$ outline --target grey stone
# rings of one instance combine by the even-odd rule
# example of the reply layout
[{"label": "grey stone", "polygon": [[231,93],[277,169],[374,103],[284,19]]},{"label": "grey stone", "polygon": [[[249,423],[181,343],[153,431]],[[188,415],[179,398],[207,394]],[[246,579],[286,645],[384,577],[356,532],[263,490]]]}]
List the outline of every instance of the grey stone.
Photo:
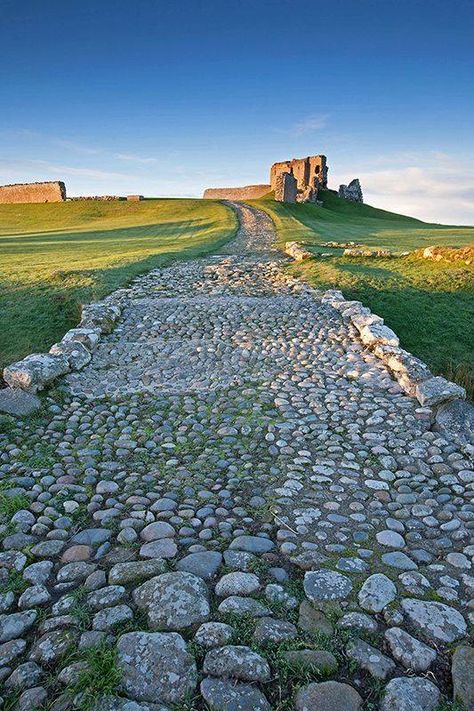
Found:
[{"label": "grey stone", "polygon": [[337,627],[348,628],[352,628],[372,632],[376,632],[378,628],[377,622],[371,617],[363,613],[349,612],[341,617],[337,622]]},{"label": "grey stone", "polygon": [[375,678],[383,680],[395,669],[395,665],[392,660],[382,654],[379,650],[359,638],[348,643],[346,647],[346,653],[349,658],[357,662],[361,667],[369,672]]},{"label": "grey stone", "polygon": [[219,605],[218,610],[221,614],[228,613],[234,613],[238,615],[247,615],[253,617],[261,617],[268,616],[272,614],[271,610],[259,601],[254,599],[234,595],[226,598]]},{"label": "grey stone", "polygon": [[22,639],[13,639],[0,645],[0,667],[6,666],[23,653],[26,647],[26,641]]},{"label": "grey stone", "polygon": [[338,600],[344,599],[349,595],[352,590],[352,583],[349,578],[337,572],[324,569],[320,569],[322,570],[306,572],[304,578],[304,590],[306,595],[310,601],[315,602]]},{"label": "grey stone", "polygon": [[62,341],[53,345],[50,349],[50,354],[57,356],[63,356],[67,359],[70,370],[79,370],[86,366],[90,362],[92,357],[90,352],[83,343],[76,341],[70,341],[68,342]]},{"label": "grey stone", "polygon": [[87,606],[92,610],[96,611],[108,607],[116,605],[124,601],[127,595],[126,590],[123,586],[115,585],[112,585],[103,587],[88,594],[85,601]]},{"label": "grey stone", "polygon": [[418,384],[416,388],[416,397],[422,406],[431,406],[438,405],[445,402],[458,399],[463,399],[467,396],[464,388],[439,376],[436,376]]},{"label": "grey stone", "polygon": [[177,704],[185,699],[187,695],[194,691],[197,681],[197,673],[195,661],[186,648],[186,643],[178,633],[159,633],[133,632],[120,636],[117,646],[117,664],[123,675],[122,685],[125,692],[138,701],[151,701],[156,703]]},{"label": "grey stone", "polygon": [[159,560],[133,561],[121,563],[116,563],[109,572],[108,578],[109,584],[116,585],[126,585],[130,583],[137,583],[144,579],[150,578],[160,573],[165,572],[166,566],[165,562],[160,559]]},{"label": "grey stone", "polygon": [[328,681],[320,683],[312,683],[299,689],[295,698],[295,711],[359,711],[362,705],[362,699],[356,690],[350,685],[334,681]]},{"label": "grey stone", "polygon": [[227,624],[215,622],[202,623],[196,632],[194,640],[199,644],[207,649],[224,646],[231,641],[235,633],[234,628]]},{"label": "grey stone", "polygon": [[379,544],[385,546],[395,548],[401,548],[405,547],[405,542],[402,536],[398,532],[387,529],[380,532],[376,534],[376,539]]},{"label": "grey stone", "polygon": [[303,600],[300,604],[299,610],[298,627],[312,636],[318,636],[322,634],[327,636],[331,636],[333,632],[333,626],[322,612],[314,608],[307,600]]},{"label": "grey stone", "polygon": [[397,592],[395,585],[388,577],[382,574],[375,574],[366,579],[359,593],[358,598],[359,603],[362,608],[370,612],[377,613],[382,611],[384,607],[395,599]]},{"label": "grey stone", "polygon": [[380,707],[381,711],[434,711],[438,706],[440,698],[440,693],[438,689],[432,682],[427,679],[418,677],[392,679],[385,688],[383,698]]},{"label": "grey stone", "polygon": [[253,637],[254,641],[259,644],[276,643],[295,638],[298,633],[297,628],[291,623],[285,620],[277,620],[270,618],[260,618],[256,625]]},{"label": "grey stone", "polygon": [[166,522],[161,521],[155,522],[149,524],[141,531],[140,536],[144,541],[148,542],[157,540],[165,538],[170,538],[176,535],[175,529],[169,524]]},{"label": "grey stone", "polygon": [[9,615],[0,615],[0,642],[2,643],[13,639],[22,637],[33,625],[37,617],[37,611],[33,610],[29,610],[24,612],[13,613]]},{"label": "grey stone", "polygon": [[41,665],[48,665],[56,663],[70,650],[75,640],[75,636],[73,632],[69,630],[58,629],[48,633],[36,640],[30,654],[30,660],[37,662]]},{"label": "grey stone", "polygon": [[206,621],[210,613],[208,589],[202,579],[190,573],[184,572],[173,572],[163,574],[151,579],[134,590],[133,598],[138,607],[147,611],[150,626],[154,629],[173,630],[180,630],[202,622]]},{"label": "grey stone", "polygon": [[46,385],[58,377],[65,374],[69,371],[69,366],[68,359],[62,355],[55,356],[48,354],[32,354],[19,361],[14,363],[4,368],[3,375],[5,381],[11,388],[20,388],[34,394],[39,390],[43,389]]},{"label": "grey stone", "polygon": [[451,670],[453,685],[453,698],[462,702],[467,711],[474,708],[474,648],[466,646],[461,646],[456,648],[452,660],[452,666]]},{"label": "grey stone", "polygon": [[47,690],[43,687],[39,686],[37,687],[29,688],[22,693],[18,701],[17,707],[18,711],[29,711],[32,709],[40,708],[46,702],[48,695]]},{"label": "grey stone", "polygon": [[34,394],[18,388],[5,388],[0,390],[0,411],[17,417],[27,416],[40,409],[42,405],[41,400]]},{"label": "grey stone", "polygon": [[203,665],[203,669],[204,673],[220,677],[231,677],[239,679],[243,681],[264,682],[269,680],[271,675],[270,667],[265,659],[248,647],[244,646],[229,645],[209,650],[206,654]]},{"label": "grey stone", "polygon": [[393,657],[407,668],[416,671],[426,671],[434,661],[437,655],[435,650],[434,650],[410,635],[402,629],[397,627],[393,627],[385,631],[385,637]]},{"label": "grey stone", "polygon": [[230,545],[230,550],[236,550],[259,554],[271,551],[274,547],[274,543],[270,540],[266,538],[246,535],[244,535],[234,538]]},{"label": "grey stone", "polygon": [[215,594],[221,597],[226,597],[232,595],[239,595],[243,596],[250,595],[258,591],[260,587],[260,583],[256,574],[238,571],[225,574],[217,583],[215,587]]},{"label": "grey stone", "polygon": [[392,567],[401,570],[416,570],[418,567],[416,563],[404,553],[400,551],[395,551],[391,552],[382,554],[382,562],[390,567]]},{"label": "grey stone", "polygon": [[461,638],[466,634],[467,628],[466,623],[463,617],[458,611],[451,607],[439,602],[425,601],[412,598],[406,598],[401,600],[401,606],[413,626],[417,630],[429,641],[434,638],[437,642],[445,642],[450,643]]},{"label": "grey stone", "polygon": [[157,540],[151,541],[141,546],[140,551],[140,556],[148,558],[159,558],[168,559],[176,556],[178,549],[176,543],[170,537]]},{"label": "grey stone", "polygon": [[254,686],[248,684],[211,678],[206,678],[201,682],[200,689],[201,695],[206,703],[212,711],[270,711],[271,707],[264,695]]},{"label": "grey stone", "polygon": [[43,670],[34,662],[25,662],[16,668],[4,683],[5,689],[13,691],[20,691],[38,683],[44,674]]},{"label": "grey stone", "polygon": [[65,542],[60,540],[46,540],[48,541],[43,541],[33,546],[31,550],[32,555],[39,558],[47,558],[45,559],[53,558],[58,555],[62,551],[65,546]]},{"label": "grey stone", "polygon": [[109,631],[122,624],[133,619],[133,611],[126,605],[123,604],[112,607],[107,607],[98,611],[94,616],[92,625],[94,630],[105,631]]},{"label": "grey stone", "polygon": [[435,428],[449,439],[454,436],[459,438],[463,441],[470,442],[474,441],[474,406],[463,400],[453,400],[438,407],[435,417]]},{"label": "grey stone", "polygon": [[71,544],[98,546],[109,540],[111,536],[111,532],[109,529],[101,528],[92,528],[90,529],[86,529],[74,535],[71,540]]},{"label": "grey stone", "polygon": [[221,565],[222,561],[222,553],[215,551],[203,551],[201,552],[191,553],[178,561],[175,566],[177,570],[191,573],[207,581],[211,580],[215,576]]}]

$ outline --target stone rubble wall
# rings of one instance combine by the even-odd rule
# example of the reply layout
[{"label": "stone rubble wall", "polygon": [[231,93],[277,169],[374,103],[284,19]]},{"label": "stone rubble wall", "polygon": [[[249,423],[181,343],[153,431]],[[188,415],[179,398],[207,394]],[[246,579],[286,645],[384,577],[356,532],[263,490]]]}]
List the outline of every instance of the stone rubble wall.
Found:
[{"label": "stone rubble wall", "polygon": [[275,186],[275,201],[292,203],[296,202],[297,192],[298,194],[297,182],[293,174],[289,172],[284,172],[278,175]]},{"label": "stone rubble wall", "polygon": [[455,248],[435,246],[429,246],[420,251],[422,258],[437,261],[457,262],[461,261],[467,265],[474,264],[474,247],[470,246]]},{"label": "stone rubble wall", "polygon": [[290,256],[297,261],[301,261],[308,258],[313,257],[312,253],[304,249],[297,241],[285,242],[285,253]]},{"label": "stone rubble wall", "polygon": [[453,400],[463,400],[467,396],[464,388],[439,376],[433,376],[427,365],[411,354],[399,347],[399,340],[397,335],[388,327],[384,324],[384,320],[372,312],[359,301],[346,301],[341,292],[337,290],[328,290],[323,294],[322,302],[329,304],[339,312],[344,320],[351,322],[356,329],[363,344],[367,347],[381,360],[404,391],[409,395],[417,398],[422,407],[436,407]]},{"label": "stone rubble wall", "polygon": [[106,195],[100,196],[77,196],[68,198],[68,201],[122,201],[127,199],[122,196]]},{"label": "stone rubble wall", "polygon": [[49,182],[41,182],[22,184],[15,184],[0,186],[0,204],[35,203],[61,202],[66,200],[66,190],[65,183],[61,181],[53,181]]},{"label": "stone rubble wall", "polygon": [[215,188],[209,188],[204,191],[203,198],[206,199],[221,199],[241,201],[252,199],[257,199],[269,193],[271,189],[271,186],[267,184],[259,184],[255,185],[249,185],[241,187]]},{"label": "stone rubble wall", "polygon": [[82,306],[81,320],[77,327],[67,331],[62,340],[51,347],[49,353],[35,353],[5,367],[3,371],[4,380],[10,388],[23,390],[34,395],[48,386],[57,378],[73,370],[79,370],[90,362],[94,350],[102,334],[110,334],[121,314],[121,310],[113,301],[115,292],[101,302],[93,303]]}]

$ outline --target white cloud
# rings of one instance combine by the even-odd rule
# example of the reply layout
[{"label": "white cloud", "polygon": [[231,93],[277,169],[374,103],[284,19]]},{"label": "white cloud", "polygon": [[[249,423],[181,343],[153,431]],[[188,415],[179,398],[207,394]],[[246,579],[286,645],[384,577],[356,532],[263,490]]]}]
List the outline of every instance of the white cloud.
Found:
[{"label": "white cloud", "polygon": [[53,143],[58,146],[64,148],[70,149],[76,152],[88,155],[96,155],[102,152],[100,149],[92,148],[72,141],[61,139],[53,139]]},{"label": "white cloud", "polygon": [[[369,161],[354,170],[352,168],[334,176],[338,183],[347,183],[352,177],[360,177],[365,201],[373,206],[416,217],[423,220],[433,222],[474,225],[474,170],[472,164],[440,152],[427,154],[411,154],[392,156],[377,156],[370,165]],[[382,165],[391,166],[382,170]]]},{"label": "white cloud", "polygon": [[296,136],[300,136],[318,131],[325,128],[327,126],[328,116],[327,114],[314,114],[293,124],[290,128],[288,132],[291,135]]},{"label": "white cloud", "polygon": [[114,179],[127,180],[138,177],[129,174],[88,167],[78,167],[60,164],[51,163],[47,161],[34,159],[24,160],[18,160],[0,159],[0,176],[24,175],[24,180],[37,180],[40,173],[40,179],[59,179],[71,176],[80,176],[100,180],[109,180]]},{"label": "white cloud", "polygon": [[114,153],[112,157],[121,160],[135,162],[141,164],[149,164],[156,163],[158,159],[151,157],[145,158],[134,154],[126,153]]}]

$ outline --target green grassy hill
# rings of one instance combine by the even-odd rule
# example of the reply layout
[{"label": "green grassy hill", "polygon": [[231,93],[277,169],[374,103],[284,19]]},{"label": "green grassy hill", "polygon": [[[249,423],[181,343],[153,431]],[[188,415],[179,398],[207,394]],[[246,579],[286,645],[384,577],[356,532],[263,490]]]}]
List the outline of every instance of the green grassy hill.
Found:
[{"label": "green grassy hill", "polygon": [[40,204],[0,205],[0,368],[32,352],[45,351],[79,320],[80,304],[101,298],[107,293],[125,284],[137,274],[168,263],[172,260],[191,258],[216,249],[232,237],[237,229],[237,220],[233,211],[216,201],[159,199],[139,202],[93,201]]},{"label": "green grassy hill", "polygon": [[[340,288],[347,298],[360,300],[383,318],[400,335],[401,345],[427,362],[433,371],[460,382],[474,396],[473,328],[474,320],[474,265],[422,259],[419,255],[388,259],[343,257],[341,250],[324,248],[321,244],[326,241],[348,242],[353,241],[372,247],[386,248],[397,252],[420,249],[431,245],[457,247],[474,245],[474,227],[449,226],[430,224],[408,217],[340,199],[330,191],[322,191],[323,206],[277,203],[269,195],[251,203],[266,211],[274,221],[280,244],[292,240],[300,241],[315,254],[315,259],[291,265],[290,270],[301,275],[317,288]],[[318,258],[321,252],[330,252],[335,256]]]}]

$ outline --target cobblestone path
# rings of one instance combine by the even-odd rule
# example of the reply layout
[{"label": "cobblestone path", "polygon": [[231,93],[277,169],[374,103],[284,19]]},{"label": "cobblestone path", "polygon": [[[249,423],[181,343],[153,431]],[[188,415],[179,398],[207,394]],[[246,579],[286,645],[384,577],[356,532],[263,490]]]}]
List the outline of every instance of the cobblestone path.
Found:
[{"label": "cobblestone path", "polygon": [[150,272],[112,296],[124,311],[114,332],[101,340],[90,365],[63,380],[45,416],[4,427],[0,439],[0,472],[3,551],[0,555],[0,674],[4,709],[102,709],[126,711],[212,709],[226,711],[310,709],[314,711],[429,711],[452,699],[452,668],[457,692],[474,708],[473,651],[468,646],[473,610],[474,507],[471,501],[474,472],[466,450],[431,431],[425,411],[394,382],[380,361],[362,346],[353,327],[306,285],[287,275],[284,258],[274,247],[270,218],[253,208],[235,205],[242,221],[239,236],[218,255]]}]

